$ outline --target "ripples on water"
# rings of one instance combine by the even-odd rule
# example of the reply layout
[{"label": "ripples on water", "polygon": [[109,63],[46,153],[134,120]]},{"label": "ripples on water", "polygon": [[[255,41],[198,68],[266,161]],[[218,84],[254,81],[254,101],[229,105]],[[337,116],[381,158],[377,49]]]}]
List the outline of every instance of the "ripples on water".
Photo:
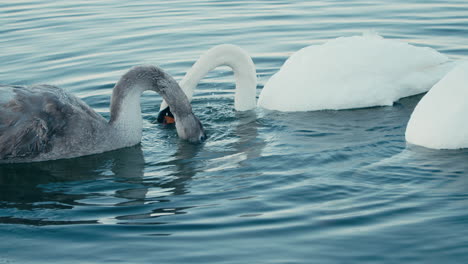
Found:
[{"label": "ripples on water", "polygon": [[[420,96],[404,99],[393,106],[358,110],[285,113],[258,110],[242,113],[233,111],[233,77],[225,68],[211,73],[204,79],[195,95],[194,110],[205,125],[211,138],[204,144],[198,147],[178,140],[174,129],[161,127],[153,122],[161,99],[154,94],[145,94],[141,102],[144,119],[144,136],[141,146],[83,158],[31,164],[0,166],[0,263],[31,263],[58,262],[96,263],[111,262],[140,263],[370,263],[380,262],[461,263],[468,261],[467,205],[468,199],[468,151],[434,151],[405,145],[404,132],[407,121]],[[179,80],[200,54],[216,44],[235,43],[250,52],[257,66],[260,89],[291,53],[307,45],[323,43],[327,39],[358,34],[367,30],[374,30],[389,38],[402,39],[416,45],[433,47],[455,60],[468,58],[468,3],[464,1],[411,1],[312,1],[297,3],[285,1],[144,1],[124,3],[120,1],[12,1],[0,4],[0,82],[12,84],[48,83],[58,85],[79,96],[107,118],[111,89],[121,74],[134,65],[146,63],[160,65]]]}]

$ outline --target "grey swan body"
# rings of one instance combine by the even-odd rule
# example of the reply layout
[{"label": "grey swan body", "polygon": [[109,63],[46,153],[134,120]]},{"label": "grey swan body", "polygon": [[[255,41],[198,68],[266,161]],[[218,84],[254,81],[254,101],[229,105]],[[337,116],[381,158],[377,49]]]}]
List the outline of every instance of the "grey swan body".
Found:
[{"label": "grey swan body", "polygon": [[113,90],[110,111],[110,121],[104,118],[78,98],[57,87],[49,85],[37,85],[29,87],[0,85],[0,163],[32,162],[76,157],[104,152],[135,145],[140,143],[142,135],[142,121],[140,103],[140,95],[147,90],[152,90],[158,93],[168,102],[177,121],[176,126],[177,132],[180,138],[193,142],[199,142],[205,139],[205,133],[199,120],[193,113],[189,101],[175,80],[161,69],[153,66],[138,66],[132,68],[120,78]]}]

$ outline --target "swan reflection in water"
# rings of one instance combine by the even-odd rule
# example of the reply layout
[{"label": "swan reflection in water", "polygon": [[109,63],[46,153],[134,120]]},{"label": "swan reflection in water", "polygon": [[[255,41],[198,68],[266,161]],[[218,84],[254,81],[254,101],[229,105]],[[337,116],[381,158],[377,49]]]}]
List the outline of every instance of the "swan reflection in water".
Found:
[{"label": "swan reflection in water", "polygon": [[[0,223],[36,225],[57,225],[111,223],[123,224],[136,223],[151,223],[152,219],[164,215],[185,213],[189,207],[171,207],[171,197],[188,194],[188,183],[198,173],[205,171],[210,164],[204,161],[213,157],[226,156],[225,152],[211,151],[203,145],[191,144],[177,139],[177,148],[171,156],[158,151],[160,157],[150,162],[146,161],[141,145],[100,154],[70,159],[24,164],[0,164]],[[260,156],[264,143],[258,139],[257,127],[251,114],[235,113],[242,116],[241,120],[232,132],[235,139],[232,143],[232,151],[246,154],[245,160]]]},{"label": "swan reflection in water", "polygon": [[[5,211],[10,216],[0,217],[0,223],[13,223],[18,224],[23,223],[33,225],[97,223],[97,220],[81,220],[87,216],[79,216],[80,220],[69,220],[74,217],[68,217],[66,221],[48,219],[46,210],[72,210],[76,207],[86,206],[90,199],[108,196],[105,189],[99,191],[99,184],[105,183],[109,187],[115,188],[114,184],[127,181],[142,181],[145,163],[140,145],[100,154],[70,159],[34,163],[14,164],[0,164],[0,211]],[[113,194],[115,197],[132,200],[139,200],[144,199],[146,191],[143,187],[137,191],[122,192],[118,191]],[[8,212],[12,209],[21,210],[21,218]],[[40,218],[35,217],[37,209],[43,211]]]},{"label": "swan reflection in water", "polygon": [[[41,219],[36,219],[34,211],[38,209],[47,210],[72,210],[78,207],[122,206],[122,213],[126,213],[124,207],[144,206],[148,202],[163,202],[165,196],[181,194],[185,193],[185,182],[191,177],[173,177],[169,180],[151,178],[147,180],[144,176],[145,162],[141,146],[135,146],[97,155],[46,162],[21,164],[6,164],[0,166],[0,198],[1,210],[12,209],[26,210],[26,215],[32,215],[26,218],[17,218],[13,215],[6,217],[0,217],[0,222],[7,223],[25,223],[34,225],[55,224],[71,224],[94,223],[101,222],[100,218],[110,219],[116,217],[98,213],[100,219],[96,219],[96,215],[89,215],[94,220],[64,221],[54,221],[42,218],[45,214],[41,214]],[[186,176],[189,169],[185,165],[180,163],[177,157],[181,153],[177,152],[174,156],[176,169],[180,167]],[[181,142],[185,159],[190,159],[196,153],[182,146],[191,145]],[[168,192],[159,191],[160,197],[148,197],[148,192],[157,188],[161,190],[172,190]],[[77,214],[80,219],[84,217]]]},{"label": "swan reflection in water", "polygon": [[[468,187],[468,178],[464,176],[468,170],[468,149],[454,150],[435,150],[412,145],[409,145],[399,153],[372,164],[363,167],[356,171],[354,177],[360,177],[369,181],[374,179],[382,182],[382,186],[387,186],[383,188],[393,196],[398,197],[405,197],[405,202],[410,202],[414,198],[418,196],[428,196],[432,199],[438,200],[446,196],[454,196],[463,195]],[[465,202],[460,199],[460,205],[464,208],[466,207]],[[453,202],[450,206],[454,206],[457,202]]]}]

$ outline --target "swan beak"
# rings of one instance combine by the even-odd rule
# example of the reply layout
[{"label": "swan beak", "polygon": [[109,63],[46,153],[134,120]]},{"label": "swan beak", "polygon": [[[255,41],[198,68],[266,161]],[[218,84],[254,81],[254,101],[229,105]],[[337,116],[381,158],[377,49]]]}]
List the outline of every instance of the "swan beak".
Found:
[{"label": "swan beak", "polygon": [[159,114],[157,120],[159,123],[166,124],[173,124],[175,123],[175,119],[173,115],[170,111],[170,109],[171,108],[167,107],[166,108],[159,112]]},{"label": "swan beak", "polygon": [[165,116],[164,119],[163,124],[173,124],[175,123],[175,119],[174,118],[169,116]]}]

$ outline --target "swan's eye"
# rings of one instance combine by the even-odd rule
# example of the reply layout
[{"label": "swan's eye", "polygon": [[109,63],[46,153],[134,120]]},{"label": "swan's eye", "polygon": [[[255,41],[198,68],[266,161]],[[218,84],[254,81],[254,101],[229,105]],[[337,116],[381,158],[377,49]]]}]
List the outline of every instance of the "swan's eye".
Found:
[{"label": "swan's eye", "polygon": [[206,140],[206,136],[205,135],[201,135],[199,138],[199,141],[202,142]]}]

